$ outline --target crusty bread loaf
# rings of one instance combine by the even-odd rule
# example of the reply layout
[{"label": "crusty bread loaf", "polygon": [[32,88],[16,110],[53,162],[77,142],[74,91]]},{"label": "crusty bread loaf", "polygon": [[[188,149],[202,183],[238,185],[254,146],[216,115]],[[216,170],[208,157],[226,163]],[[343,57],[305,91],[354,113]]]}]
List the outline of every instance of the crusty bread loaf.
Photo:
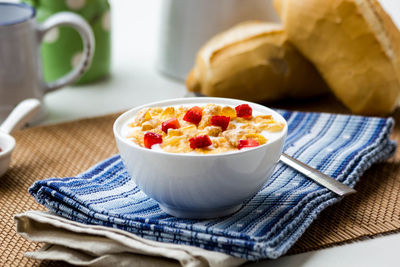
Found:
[{"label": "crusty bread loaf", "polygon": [[370,115],[385,115],[392,112],[397,105],[400,93],[400,33],[390,18],[376,0],[275,0],[275,6],[283,22],[290,41],[314,64],[337,97],[349,108],[356,113]]},{"label": "crusty bread loaf", "polygon": [[312,64],[301,55],[288,41],[281,24],[252,21],[240,24],[216,36],[204,45],[198,53],[195,66],[187,78],[186,83],[188,90],[211,96],[238,98],[253,101],[267,101],[280,99],[286,97],[308,97],[328,91],[327,86]]}]

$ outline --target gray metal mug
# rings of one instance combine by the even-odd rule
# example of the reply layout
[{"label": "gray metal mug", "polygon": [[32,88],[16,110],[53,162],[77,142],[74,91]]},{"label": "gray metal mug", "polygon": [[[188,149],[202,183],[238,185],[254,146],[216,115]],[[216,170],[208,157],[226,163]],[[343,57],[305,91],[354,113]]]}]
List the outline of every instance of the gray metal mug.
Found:
[{"label": "gray metal mug", "polygon": [[[34,8],[25,4],[13,3],[0,3],[0,121],[4,120],[14,107],[25,98],[36,98],[42,101],[44,94],[70,84],[77,80],[85,71],[89,66],[93,56],[95,43],[93,33],[90,27],[85,20],[78,15],[67,12],[61,12],[54,15],[41,24],[38,24],[35,19],[35,12]],[[40,43],[46,33],[50,30],[59,26],[69,26],[75,29],[81,36],[84,46],[84,53],[78,65],[69,73],[54,82],[49,83],[45,83],[42,76],[42,67],[40,57]],[[47,112],[43,107],[36,119],[43,119]]]}]

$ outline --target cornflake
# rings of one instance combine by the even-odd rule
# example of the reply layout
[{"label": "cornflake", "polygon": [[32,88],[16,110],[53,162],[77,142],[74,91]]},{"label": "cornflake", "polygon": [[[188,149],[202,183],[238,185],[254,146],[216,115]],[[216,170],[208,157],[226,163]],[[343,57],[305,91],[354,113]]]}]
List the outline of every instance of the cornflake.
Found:
[{"label": "cornflake", "polygon": [[[193,152],[203,154],[217,154],[232,151],[237,151],[240,143],[239,149],[261,145],[268,142],[267,138],[261,133],[266,132],[278,132],[284,129],[285,124],[280,122],[275,121],[272,115],[263,115],[238,117],[236,109],[230,106],[222,106],[215,104],[207,104],[203,106],[199,106],[159,107],[145,108],[139,111],[132,121],[128,125],[131,129],[130,133],[126,138],[140,146],[145,147],[144,136],[148,133],[157,134],[158,138],[162,139],[161,143],[157,144],[160,148],[166,152],[175,153],[186,153]],[[177,128],[173,127],[166,127],[169,121],[173,121]],[[225,124],[217,123],[224,115]],[[152,146],[146,143],[148,148],[154,149],[154,145]],[[194,120],[194,112],[196,113],[197,120]],[[242,105],[246,107],[246,112],[248,112],[248,106]],[[197,137],[199,142],[193,142]],[[192,148],[189,141],[192,138]],[[215,125],[211,125],[212,118]],[[161,129],[164,121],[164,129]],[[213,118],[213,116],[220,116],[217,118]],[[228,120],[229,124],[225,127]]]}]

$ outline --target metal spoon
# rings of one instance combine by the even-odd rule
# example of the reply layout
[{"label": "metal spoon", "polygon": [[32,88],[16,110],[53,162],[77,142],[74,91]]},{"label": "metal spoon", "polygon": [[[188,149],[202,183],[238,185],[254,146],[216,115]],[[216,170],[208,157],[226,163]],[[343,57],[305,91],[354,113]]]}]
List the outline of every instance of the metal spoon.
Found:
[{"label": "metal spoon", "polygon": [[330,190],[340,196],[345,196],[351,194],[356,193],[356,191],[348,186],[343,184],[329,176],[328,176],[304,163],[303,163],[292,157],[284,153],[281,154],[280,160],[287,165],[298,171],[314,181]]}]

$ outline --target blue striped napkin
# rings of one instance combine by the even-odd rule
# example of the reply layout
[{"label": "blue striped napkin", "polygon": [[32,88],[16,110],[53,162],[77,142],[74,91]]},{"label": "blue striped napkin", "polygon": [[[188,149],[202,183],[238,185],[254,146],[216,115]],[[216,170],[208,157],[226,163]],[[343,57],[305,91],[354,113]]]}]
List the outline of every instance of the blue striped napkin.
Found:
[{"label": "blue striped napkin", "polygon": [[[138,189],[127,173],[120,157],[116,155],[100,163],[78,176],[60,179],[52,178],[36,182],[29,190],[36,200],[53,212],[66,218],[82,223],[103,225],[129,231],[147,239],[195,246],[251,260],[280,257],[293,245],[322,210],[340,200],[336,195],[282,164],[278,164],[272,177],[259,193],[247,200],[243,208],[232,216],[210,220],[192,220],[175,218],[164,213],[155,202]],[[388,159],[395,152],[396,144],[388,138],[394,124],[392,119],[342,115],[280,111],[288,121],[289,129],[284,151],[288,154],[312,166],[342,182],[353,187],[364,171],[374,163]]]}]

